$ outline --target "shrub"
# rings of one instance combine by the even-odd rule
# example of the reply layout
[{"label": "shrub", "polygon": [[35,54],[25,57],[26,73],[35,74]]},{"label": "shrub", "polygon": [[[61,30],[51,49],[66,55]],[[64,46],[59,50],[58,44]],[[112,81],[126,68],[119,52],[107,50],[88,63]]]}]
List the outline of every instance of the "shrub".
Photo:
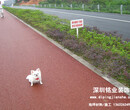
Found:
[{"label": "shrub", "polygon": [[65,35],[67,35],[59,30],[55,30],[57,29],[51,30],[49,29],[46,33],[48,36],[59,42],[62,42],[65,38],[65,36]]}]

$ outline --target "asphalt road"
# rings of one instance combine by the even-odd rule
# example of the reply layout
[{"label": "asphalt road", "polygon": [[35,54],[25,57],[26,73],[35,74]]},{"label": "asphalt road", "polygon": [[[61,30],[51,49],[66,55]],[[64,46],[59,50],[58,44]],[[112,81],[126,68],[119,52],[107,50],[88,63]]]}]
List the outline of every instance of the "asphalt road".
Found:
[{"label": "asphalt road", "polygon": [[[5,18],[0,18],[0,110],[129,110],[129,96],[121,92],[115,87],[111,84],[85,66],[80,63],[56,46],[24,24],[7,12],[5,10]],[[27,79],[26,81],[26,76],[30,74],[30,70],[34,70],[40,68],[42,73],[43,85],[37,84],[31,87]],[[119,97],[126,97],[119,99],[113,98],[115,99],[103,98],[107,96],[110,97],[116,96]],[[98,90],[100,87],[100,91]]]},{"label": "asphalt road", "polygon": [[71,10],[57,9],[41,8],[29,7],[22,6],[18,7],[14,7],[16,8],[33,9],[38,9],[44,12],[45,13],[58,16],[59,18],[71,20],[78,19],[84,19],[84,23],[85,25],[95,27],[95,26],[99,28],[100,30],[109,32],[116,31],[123,36],[123,39],[130,39],[130,15],[124,15],[108,13],[89,12],[83,11]]}]

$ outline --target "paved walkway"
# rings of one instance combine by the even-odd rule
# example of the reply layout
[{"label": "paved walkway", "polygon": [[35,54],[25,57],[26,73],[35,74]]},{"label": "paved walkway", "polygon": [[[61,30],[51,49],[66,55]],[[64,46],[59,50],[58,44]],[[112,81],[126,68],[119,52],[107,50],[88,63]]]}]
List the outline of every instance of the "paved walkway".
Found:
[{"label": "paved walkway", "polygon": [[[110,88],[116,91],[116,88],[108,82],[103,79],[92,71],[77,61],[50,42],[34,31],[25,25],[9,14],[9,13],[5,12],[5,18],[0,20],[0,110],[129,110],[130,105],[126,107],[118,106],[120,107],[114,105],[121,103],[127,104],[130,103],[127,95],[123,93],[105,93],[107,92],[113,92],[105,89]],[[36,69],[40,68],[42,72],[43,85],[38,84],[31,87],[27,80],[25,79],[28,74],[30,74],[30,70]],[[122,96],[127,98],[125,99],[98,99],[98,95],[99,96]],[[96,86],[100,89],[100,91],[93,90]],[[96,96],[97,99],[90,99],[90,96]],[[102,94],[101,90],[104,90],[106,90]],[[95,103],[99,107],[94,107]],[[109,104],[111,106],[104,107]],[[100,93],[93,93],[98,92]]]}]

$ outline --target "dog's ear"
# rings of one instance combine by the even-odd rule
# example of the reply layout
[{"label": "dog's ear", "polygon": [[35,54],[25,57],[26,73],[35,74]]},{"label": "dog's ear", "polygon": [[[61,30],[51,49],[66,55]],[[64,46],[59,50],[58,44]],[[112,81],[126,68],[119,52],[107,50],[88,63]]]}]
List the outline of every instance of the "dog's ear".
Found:
[{"label": "dog's ear", "polygon": [[40,68],[36,68],[38,69],[36,71],[40,72]]},{"label": "dog's ear", "polygon": [[31,70],[31,76],[34,72],[34,70]]}]

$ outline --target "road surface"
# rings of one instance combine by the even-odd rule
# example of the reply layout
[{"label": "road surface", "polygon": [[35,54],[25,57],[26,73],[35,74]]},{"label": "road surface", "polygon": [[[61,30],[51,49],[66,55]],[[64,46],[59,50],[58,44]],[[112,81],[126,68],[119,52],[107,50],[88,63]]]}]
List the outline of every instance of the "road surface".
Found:
[{"label": "road surface", "polygon": [[[105,80],[83,65],[64,52],[53,44],[34,31],[5,11],[5,18],[0,20],[0,110],[130,110],[128,104],[130,101],[127,95],[123,93],[119,93],[114,86]],[[40,68],[42,73],[43,85],[37,84],[32,87],[26,78],[27,75],[30,74],[30,70],[34,70]],[[113,96],[126,97],[126,99],[99,99],[98,96]],[[118,93],[109,93],[113,91],[108,89],[111,88]],[[91,95],[97,97],[97,99],[90,99]],[[96,87],[102,89],[97,93]],[[95,104],[99,106],[90,107]],[[122,104],[127,104],[127,106],[122,106]],[[109,105],[108,108],[104,106]]]},{"label": "road surface", "polygon": [[130,30],[129,32],[130,26],[130,15],[124,15],[108,13],[89,12],[83,11],[72,10],[56,9],[43,8],[39,8],[23,6],[15,6],[15,8],[33,9],[37,9],[43,11],[45,13],[58,16],[59,18],[71,20],[78,19],[84,19],[84,24],[88,26],[93,26],[91,27],[95,26],[99,28],[99,29],[103,31],[110,32],[116,31],[123,36],[123,39],[130,39]]}]

